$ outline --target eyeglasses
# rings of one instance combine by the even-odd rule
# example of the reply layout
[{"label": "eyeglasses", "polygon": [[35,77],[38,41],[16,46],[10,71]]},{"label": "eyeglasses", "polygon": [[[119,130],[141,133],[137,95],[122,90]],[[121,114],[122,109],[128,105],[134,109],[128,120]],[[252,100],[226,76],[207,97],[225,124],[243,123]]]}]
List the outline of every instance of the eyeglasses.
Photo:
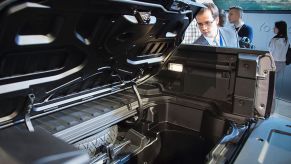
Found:
[{"label": "eyeglasses", "polygon": [[211,21],[207,21],[203,23],[198,23],[197,21],[197,25],[200,27],[203,27],[204,25],[208,27],[210,27],[215,20]]}]

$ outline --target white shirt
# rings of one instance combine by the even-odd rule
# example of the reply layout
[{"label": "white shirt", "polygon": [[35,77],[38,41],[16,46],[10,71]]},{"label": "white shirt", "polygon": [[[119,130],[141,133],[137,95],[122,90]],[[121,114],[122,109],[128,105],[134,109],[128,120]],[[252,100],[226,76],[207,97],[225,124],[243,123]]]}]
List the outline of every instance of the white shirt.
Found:
[{"label": "white shirt", "polygon": [[286,61],[286,55],[289,45],[289,43],[288,40],[286,44],[285,39],[286,38],[272,38],[269,44],[269,51],[271,55],[272,55],[275,61],[279,61],[284,62]]},{"label": "white shirt", "polygon": [[238,25],[237,27],[234,23],[234,29],[236,28],[240,28],[237,30],[238,33],[241,28],[244,24],[245,24],[242,20]]},{"label": "white shirt", "polygon": [[[204,36],[204,37],[207,41],[209,44],[209,45],[214,46],[219,46],[217,47],[225,45],[224,41],[223,41],[222,37],[220,37],[220,33],[218,29],[217,36],[216,34],[215,38],[212,38]],[[223,43],[223,45],[220,45],[221,41]],[[222,40],[220,41],[221,38]]]}]

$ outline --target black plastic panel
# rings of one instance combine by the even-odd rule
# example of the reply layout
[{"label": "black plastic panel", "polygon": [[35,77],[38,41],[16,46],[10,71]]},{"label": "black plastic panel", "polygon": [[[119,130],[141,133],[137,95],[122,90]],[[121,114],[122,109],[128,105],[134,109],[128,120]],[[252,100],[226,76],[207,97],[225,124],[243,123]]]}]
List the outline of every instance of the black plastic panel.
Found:
[{"label": "black plastic panel", "polygon": [[[242,77],[255,79],[256,75],[257,66],[256,57],[257,56],[252,56],[246,54],[242,54],[239,56],[242,56],[239,61],[238,74],[238,76]],[[246,57],[250,56],[249,58]]]},{"label": "black plastic panel", "polygon": [[236,80],[235,91],[235,95],[246,97],[252,99],[256,96],[255,95],[254,91],[256,86],[255,87],[256,83],[256,80],[252,79],[247,79],[238,77]]},{"label": "black plastic panel", "polygon": [[61,140],[54,137],[50,134],[45,132],[41,129],[37,129],[37,131],[32,133],[27,131],[20,130],[16,128],[9,128],[1,131],[0,136],[0,146],[1,150],[0,159],[0,163],[61,163],[65,163],[69,162],[78,163],[85,163],[89,162],[89,156],[84,152],[78,150],[71,145],[68,144]]},{"label": "black plastic panel", "polygon": [[[199,46],[193,45],[181,45],[172,58],[167,63],[157,77],[158,82],[163,86],[164,91],[177,95],[191,97],[203,101],[211,102],[217,106],[217,112],[229,113],[249,118],[253,117],[255,112],[254,105],[256,82],[256,58],[261,55],[263,55],[267,52],[242,49],[224,48]],[[181,72],[169,69],[169,63],[180,64],[183,68]],[[244,58],[241,57],[243,53]]]},{"label": "black plastic panel", "polygon": [[234,103],[234,108],[233,113],[237,115],[243,116],[249,118],[253,117],[254,115],[253,108],[254,110],[254,103],[252,99],[240,98],[235,98]]},{"label": "black plastic panel", "polygon": [[[160,1],[149,3],[138,1],[128,1],[122,0],[112,1],[106,0],[102,1],[80,0],[65,1],[53,0],[46,1],[8,1],[1,3],[0,20],[0,98],[3,105],[0,116],[4,116],[15,111],[22,111],[27,108],[27,104],[21,105],[28,100],[28,94],[36,95],[34,102],[37,107],[48,105],[47,110],[56,110],[68,107],[73,97],[78,97],[78,103],[86,102],[90,98],[96,98],[106,94],[114,93],[127,87],[134,82],[141,82],[157,72],[171,53],[182,40],[182,35],[192,18],[192,14],[197,12],[200,7],[184,7],[180,7],[172,8],[172,0],[166,3]],[[19,105],[5,104],[6,97],[22,97]],[[64,101],[65,105],[55,104],[59,101]]]},{"label": "black plastic panel", "polygon": [[207,50],[202,47],[195,47],[194,45],[188,48],[190,49],[183,48],[181,47],[176,53],[167,63],[177,63],[183,65],[183,72],[177,72],[170,70],[166,68],[159,74],[160,80],[165,86],[167,90],[174,92],[178,91],[186,95],[205,98],[228,103],[230,104],[232,101],[232,94],[234,90],[234,87],[237,62],[237,56],[233,53],[220,53],[215,51],[214,47],[208,47]]},{"label": "black plastic panel", "polygon": [[27,52],[9,53],[2,56],[0,68],[1,68],[0,73],[1,71],[0,78],[8,78],[6,79],[16,78],[20,76],[28,76],[26,77],[32,76],[36,74],[46,73],[60,70],[64,68],[69,64],[65,62],[71,62],[70,65],[75,66],[80,65],[83,60],[86,57],[81,55],[77,56],[73,56],[69,54],[72,52],[69,52],[65,49],[56,49],[54,50],[43,50]]}]

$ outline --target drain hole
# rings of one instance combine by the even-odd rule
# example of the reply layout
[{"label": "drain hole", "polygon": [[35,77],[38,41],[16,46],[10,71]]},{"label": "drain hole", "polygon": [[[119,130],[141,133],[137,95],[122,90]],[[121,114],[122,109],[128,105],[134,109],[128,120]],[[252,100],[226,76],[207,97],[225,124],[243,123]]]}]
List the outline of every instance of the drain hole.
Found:
[{"label": "drain hole", "polygon": [[264,139],[260,138],[256,138],[258,141],[263,142],[264,142]]}]

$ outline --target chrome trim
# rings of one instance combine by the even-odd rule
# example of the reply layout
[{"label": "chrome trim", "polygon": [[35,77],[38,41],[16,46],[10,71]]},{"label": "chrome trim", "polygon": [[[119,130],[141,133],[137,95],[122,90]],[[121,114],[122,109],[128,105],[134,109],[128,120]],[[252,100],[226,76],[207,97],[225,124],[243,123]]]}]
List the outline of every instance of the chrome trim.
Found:
[{"label": "chrome trim", "polygon": [[46,44],[52,43],[55,39],[55,37],[53,35],[49,34],[45,35],[17,35],[15,38],[15,42],[16,44],[21,46],[28,45]]},{"label": "chrome trim", "polygon": [[150,3],[146,2],[142,2],[131,0],[111,0],[114,2],[128,3],[129,4],[140,5],[148,7],[152,7],[159,8],[168,13],[178,13],[176,12],[170,11],[164,8],[165,7],[159,4]]},{"label": "chrome trim", "polygon": [[166,33],[166,37],[170,38],[171,37],[176,37],[178,35],[176,33],[168,32]]},{"label": "chrome trim", "polygon": [[54,103],[47,105],[39,107],[35,107],[34,110],[35,111],[37,112],[46,110],[47,109],[48,109],[64,104],[77,100],[84,99],[84,100],[87,99],[85,100],[92,98],[92,96],[98,94],[110,91],[113,89],[110,88],[107,88],[94,92],[79,96],[68,99]]},{"label": "chrome trim", "polygon": [[83,36],[78,33],[75,33],[76,38],[80,41],[86,45],[90,45],[91,44],[89,40],[87,39],[89,38],[84,38]]},{"label": "chrome trim", "polygon": [[138,24],[138,22],[135,16],[131,15],[123,15],[124,18],[130,22],[134,24]]},{"label": "chrome trim", "polygon": [[48,8],[46,9],[50,8],[49,6],[41,5],[37,3],[27,2],[25,3],[24,3],[17,5],[11,7],[8,11],[9,14],[12,14],[22,10],[29,7],[32,8]]},{"label": "chrome trim", "polygon": [[128,63],[133,65],[146,64],[144,63],[150,64],[155,63],[162,62],[164,58],[162,57],[164,56],[161,56],[159,57],[147,59],[134,61],[129,59],[127,59],[127,61]]},{"label": "chrome trim", "polygon": [[150,16],[150,20],[149,24],[156,24],[157,20],[158,19],[154,16]]},{"label": "chrome trim", "polygon": [[12,119],[18,115],[18,113],[19,112],[15,111],[14,112],[7,116],[2,117],[0,118],[0,122],[4,122]]},{"label": "chrome trim", "polygon": [[84,66],[82,65],[80,65],[63,73],[53,76],[36,79],[24,81],[8,84],[1,85],[0,88],[0,94],[16,91],[21,90],[27,89],[32,85],[40,84],[43,83],[47,83],[49,82],[58,80],[66,77],[81,70]]}]

